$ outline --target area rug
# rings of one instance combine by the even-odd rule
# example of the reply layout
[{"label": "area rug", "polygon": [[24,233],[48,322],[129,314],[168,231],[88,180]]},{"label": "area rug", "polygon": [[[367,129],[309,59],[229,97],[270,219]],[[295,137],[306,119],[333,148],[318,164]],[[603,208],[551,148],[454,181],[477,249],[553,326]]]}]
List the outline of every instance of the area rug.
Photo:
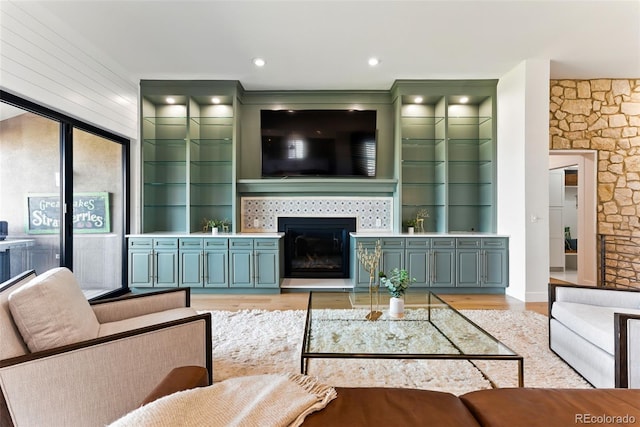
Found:
[{"label": "area rug", "polygon": [[[275,311],[253,310],[233,311],[211,311],[213,330],[213,358],[214,382],[240,376],[279,373],[300,373],[300,356],[306,311],[298,310]],[[366,387],[379,386],[413,388],[446,391],[459,395],[470,391],[495,387],[517,387],[517,361],[476,361],[472,363],[462,360],[381,360],[359,359],[311,359],[308,374],[317,377],[319,381],[331,386]],[[505,310],[462,310],[463,314],[524,357],[524,383],[528,387],[577,388],[591,388],[589,384],[559,358],[548,349],[548,319],[544,316],[530,311],[520,312]]]}]

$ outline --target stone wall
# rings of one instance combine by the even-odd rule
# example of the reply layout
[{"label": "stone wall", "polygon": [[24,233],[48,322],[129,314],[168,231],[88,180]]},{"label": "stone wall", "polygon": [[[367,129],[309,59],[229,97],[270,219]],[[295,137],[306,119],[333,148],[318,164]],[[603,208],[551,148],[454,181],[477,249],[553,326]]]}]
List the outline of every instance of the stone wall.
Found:
[{"label": "stone wall", "polygon": [[638,286],[640,275],[640,160],[640,79],[596,79],[592,80],[550,80],[550,149],[581,149],[598,150],[598,186],[597,191],[598,233],[610,236],[607,245],[607,281]]}]

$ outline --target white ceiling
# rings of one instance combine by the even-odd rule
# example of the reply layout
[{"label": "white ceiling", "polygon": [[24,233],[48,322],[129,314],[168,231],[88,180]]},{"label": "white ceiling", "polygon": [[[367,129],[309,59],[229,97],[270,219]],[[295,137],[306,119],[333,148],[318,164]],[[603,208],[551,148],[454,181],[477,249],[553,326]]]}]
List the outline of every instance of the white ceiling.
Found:
[{"label": "white ceiling", "polygon": [[[330,1],[274,1],[270,0],[200,1],[54,1],[37,2],[56,15],[61,22],[74,28],[91,44],[121,66],[133,81],[141,79],[239,79],[246,89],[388,89],[395,79],[436,79],[499,78],[525,59],[550,59],[552,78],[640,78],[640,0],[624,1],[533,0],[469,1],[393,1]],[[268,62],[261,70],[252,65],[251,59],[260,56]],[[373,69],[367,65],[367,58],[378,56],[383,62]]]}]

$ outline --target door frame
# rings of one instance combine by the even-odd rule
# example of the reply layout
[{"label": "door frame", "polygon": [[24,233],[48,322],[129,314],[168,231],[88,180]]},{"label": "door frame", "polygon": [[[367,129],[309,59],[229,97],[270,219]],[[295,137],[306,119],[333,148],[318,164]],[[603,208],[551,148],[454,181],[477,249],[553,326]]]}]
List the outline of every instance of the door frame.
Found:
[{"label": "door frame", "polygon": [[588,285],[597,285],[597,269],[598,265],[597,248],[597,162],[598,158],[596,150],[549,150],[549,170],[577,166],[578,170],[578,210],[577,214],[578,224],[577,236],[578,242],[577,266],[578,270],[577,283]]}]

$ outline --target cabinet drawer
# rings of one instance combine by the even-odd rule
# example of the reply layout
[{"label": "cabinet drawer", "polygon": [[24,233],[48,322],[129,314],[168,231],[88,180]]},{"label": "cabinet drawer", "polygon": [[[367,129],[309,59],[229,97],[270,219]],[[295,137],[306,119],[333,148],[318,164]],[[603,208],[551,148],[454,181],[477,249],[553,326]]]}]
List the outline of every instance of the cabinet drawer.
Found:
[{"label": "cabinet drawer", "polygon": [[455,239],[451,238],[434,238],[431,242],[431,247],[434,248],[449,248],[451,249],[455,248],[456,243]]},{"label": "cabinet drawer", "polygon": [[257,249],[278,249],[278,239],[255,239],[254,242],[254,248]]},{"label": "cabinet drawer", "polygon": [[407,249],[416,248],[416,249],[425,248],[429,248],[431,245],[431,239],[427,238],[406,238],[405,244]]},{"label": "cabinet drawer", "polygon": [[358,245],[360,245],[361,244],[363,248],[368,249],[375,249],[376,243],[376,242],[381,239],[375,238],[356,238],[355,241],[354,248],[352,249],[357,249]]},{"label": "cabinet drawer", "polygon": [[473,249],[480,248],[481,246],[481,239],[471,238],[460,238],[456,239],[456,248]]},{"label": "cabinet drawer", "polygon": [[253,239],[229,239],[229,249],[253,249]]},{"label": "cabinet drawer", "polygon": [[381,240],[381,247],[384,249],[393,249],[400,248],[398,249],[404,248],[405,243],[405,239],[403,238],[385,238]]},{"label": "cabinet drawer", "polygon": [[144,248],[151,249],[153,246],[153,239],[149,238],[129,238],[128,243],[128,248],[136,249],[146,249]]},{"label": "cabinet drawer", "polygon": [[482,239],[482,247],[484,248],[488,248],[503,249],[507,248],[507,239],[505,238],[484,238],[486,239]]},{"label": "cabinet drawer", "polygon": [[202,249],[203,247],[203,239],[199,238],[186,238],[182,239],[179,239],[179,245],[180,249]]},{"label": "cabinet drawer", "polygon": [[214,250],[218,249],[223,250],[228,248],[228,239],[224,238],[207,238],[203,240],[204,246],[204,248],[210,250]]},{"label": "cabinet drawer", "polygon": [[163,249],[178,248],[178,239],[176,238],[161,238],[157,239],[153,239],[153,244],[154,248]]}]

